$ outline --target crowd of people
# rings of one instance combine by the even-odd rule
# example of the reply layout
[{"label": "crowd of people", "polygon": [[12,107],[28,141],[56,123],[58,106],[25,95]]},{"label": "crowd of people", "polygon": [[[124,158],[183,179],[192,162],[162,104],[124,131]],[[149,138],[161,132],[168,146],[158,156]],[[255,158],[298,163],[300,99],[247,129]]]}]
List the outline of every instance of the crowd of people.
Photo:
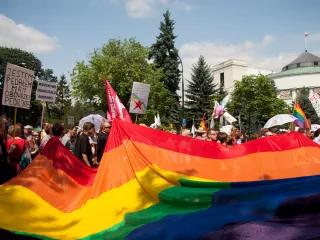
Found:
[{"label": "crowd of people", "polygon": [[[235,145],[244,143],[248,141],[254,140],[260,138],[282,134],[291,132],[289,130],[283,129],[279,129],[275,127],[270,129],[266,128],[262,128],[258,133],[247,134],[243,131],[240,131],[237,127],[232,127],[228,133],[222,130],[212,128],[207,130],[199,129],[195,130],[193,134],[190,129],[182,129],[181,135],[191,137],[202,140],[209,141],[213,141],[217,143],[231,147]],[[310,131],[309,129],[299,128],[298,127],[297,131],[303,134],[311,139],[318,144],[320,144],[320,128],[315,131]]]},{"label": "crowd of people", "polygon": [[81,129],[77,126],[70,127],[66,127],[61,123],[49,124],[51,123],[44,123],[41,129],[35,129],[30,125],[23,125],[19,123],[8,126],[6,120],[2,119],[0,126],[0,184],[15,176],[25,168],[28,166],[28,165],[53,137],[57,137],[65,147],[87,165],[91,167],[97,167],[101,160],[111,127],[111,123],[107,121],[102,122],[99,131],[95,131],[95,126],[90,122],[86,122]]}]

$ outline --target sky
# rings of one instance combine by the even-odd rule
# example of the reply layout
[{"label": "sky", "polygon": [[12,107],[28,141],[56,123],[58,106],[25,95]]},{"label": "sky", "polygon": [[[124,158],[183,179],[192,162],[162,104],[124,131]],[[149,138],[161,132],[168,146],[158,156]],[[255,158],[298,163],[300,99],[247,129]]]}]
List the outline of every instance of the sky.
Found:
[{"label": "sky", "polygon": [[69,78],[71,72],[77,61],[87,61],[94,49],[99,49],[110,39],[117,39],[134,38],[145,46],[149,46],[154,43],[159,32],[159,27],[165,11],[169,10],[175,22],[176,46],[182,60],[185,74],[184,78],[189,79],[192,65],[196,63],[200,55],[204,56],[208,64],[212,66],[232,58],[248,61],[249,66],[271,70],[278,71],[304,51],[304,33],[308,31],[307,46],[309,52],[320,55],[320,30],[319,26],[320,12],[320,1],[315,0],[171,0],[46,0],[0,0],[0,46],[15,47],[32,52],[39,58],[45,68],[51,68],[57,76],[64,74]]}]

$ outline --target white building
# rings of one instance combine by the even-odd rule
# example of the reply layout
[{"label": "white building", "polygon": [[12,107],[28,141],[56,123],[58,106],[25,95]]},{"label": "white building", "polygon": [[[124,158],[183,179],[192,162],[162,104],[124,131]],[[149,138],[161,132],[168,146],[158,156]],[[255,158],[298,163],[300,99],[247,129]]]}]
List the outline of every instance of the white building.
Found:
[{"label": "white building", "polygon": [[271,73],[272,71],[267,70],[263,69],[259,69],[250,67],[248,65],[245,61],[233,59],[232,59],[225,61],[212,67],[213,70],[214,82],[217,83],[219,88],[222,88],[228,92],[230,92],[233,90],[234,82],[237,81],[241,80],[243,76],[248,75],[259,75],[257,74],[267,75]]},{"label": "white building", "polygon": [[296,97],[299,90],[304,87],[308,88],[312,92],[316,92],[320,95],[320,58],[306,51],[297,57],[297,58],[287,65],[283,67],[281,72],[274,73],[267,76],[273,79],[278,90],[278,97],[284,100],[288,103],[291,103]]}]

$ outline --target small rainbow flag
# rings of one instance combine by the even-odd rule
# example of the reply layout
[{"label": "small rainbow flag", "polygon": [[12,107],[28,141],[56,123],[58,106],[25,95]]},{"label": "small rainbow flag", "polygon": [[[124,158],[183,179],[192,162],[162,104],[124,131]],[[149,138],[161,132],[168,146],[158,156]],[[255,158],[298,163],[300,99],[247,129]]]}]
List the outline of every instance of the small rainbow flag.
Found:
[{"label": "small rainbow flag", "polygon": [[294,105],[293,116],[297,118],[297,120],[295,122],[298,126],[302,128],[306,128],[310,129],[310,125],[304,112],[299,103],[295,103]]}]

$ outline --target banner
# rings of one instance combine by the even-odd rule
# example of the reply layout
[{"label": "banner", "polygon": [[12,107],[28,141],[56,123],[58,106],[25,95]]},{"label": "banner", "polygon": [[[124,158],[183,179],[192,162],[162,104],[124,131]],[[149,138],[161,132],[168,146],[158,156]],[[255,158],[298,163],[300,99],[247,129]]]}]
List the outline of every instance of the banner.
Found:
[{"label": "banner", "polygon": [[9,63],[8,63],[6,68],[6,72],[4,81],[2,97],[2,104],[8,106],[21,108],[30,109],[30,104],[32,88],[32,84],[34,79],[34,71]]},{"label": "banner", "polygon": [[318,95],[315,91],[314,93],[310,94],[309,99],[312,104],[312,105],[314,108],[318,116],[320,117],[320,98],[319,93]]},{"label": "banner", "polygon": [[130,115],[120,100],[117,94],[112,87],[110,83],[109,83],[107,79],[105,82],[106,93],[108,110],[107,115],[108,120],[112,121],[112,120],[116,119],[120,119],[124,121],[131,122],[132,122]]},{"label": "banner", "polygon": [[54,103],[55,101],[57,89],[57,83],[53,82],[38,80],[38,84],[36,92],[36,100],[40,100],[41,101]]},{"label": "banner", "polygon": [[148,98],[150,90],[150,84],[146,84],[138,82],[133,82],[132,95],[131,93],[130,107],[129,112],[131,113],[144,114],[147,107],[148,102]]}]

